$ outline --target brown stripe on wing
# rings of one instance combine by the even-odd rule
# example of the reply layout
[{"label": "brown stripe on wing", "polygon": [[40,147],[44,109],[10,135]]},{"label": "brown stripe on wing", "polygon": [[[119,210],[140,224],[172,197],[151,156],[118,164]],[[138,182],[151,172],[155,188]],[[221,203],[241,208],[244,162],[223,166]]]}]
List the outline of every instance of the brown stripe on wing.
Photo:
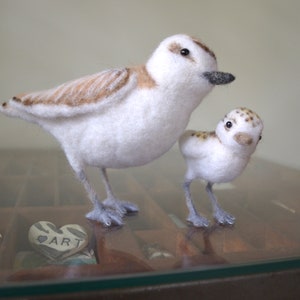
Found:
[{"label": "brown stripe on wing", "polygon": [[122,88],[128,82],[130,74],[130,70],[126,68],[118,70],[109,70],[96,74],[87,76],[61,85],[55,88],[49,90],[38,92],[18,95],[12,98],[13,101],[20,102],[25,106],[29,106],[37,104],[54,105],[66,105],[72,107],[85,104],[95,103],[102,100],[102,99],[110,96]]}]

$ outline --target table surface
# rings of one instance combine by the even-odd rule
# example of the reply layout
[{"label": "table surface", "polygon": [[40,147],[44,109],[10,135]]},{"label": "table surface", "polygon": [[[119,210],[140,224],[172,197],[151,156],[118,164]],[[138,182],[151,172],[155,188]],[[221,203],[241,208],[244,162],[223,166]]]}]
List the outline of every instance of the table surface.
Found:
[{"label": "table surface", "polygon": [[[208,229],[194,228],[186,222],[187,212],[182,185],[185,169],[184,161],[176,150],[172,150],[161,158],[146,166],[121,170],[108,170],[108,174],[115,193],[119,198],[137,203],[140,213],[125,217],[123,227],[104,228],[99,224],[87,220],[84,215],[92,208],[82,186],[75,178],[62,152],[54,150],[48,151],[11,151],[0,152],[0,233],[2,237],[0,241],[0,295],[15,295],[48,292],[59,285],[66,289],[72,285],[72,291],[81,285],[78,280],[85,283],[85,289],[94,288],[93,283],[97,281],[97,289],[117,286],[126,287],[136,284],[151,285],[159,281],[169,283],[202,278],[213,278],[274,270],[299,266],[300,246],[300,200],[299,171],[257,158],[252,159],[243,174],[232,183],[216,186],[215,192],[222,207],[234,215],[237,220],[235,226],[222,226],[215,224],[212,218],[211,206],[205,191],[205,185],[199,181],[192,182],[192,193],[197,209],[211,220],[211,225]],[[57,227],[73,223],[83,226],[89,234],[89,251],[95,255],[96,264],[69,265],[50,262],[38,267],[16,265],[16,256],[25,251],[34,251],[28,241],[28,231],[31,225],[41,220],[53,222]],[[88,176],[101,197],[105,197],[105,192],[97,169],[88,169]],[[42,281],[44,288],[42,292],[39,288]]]}]

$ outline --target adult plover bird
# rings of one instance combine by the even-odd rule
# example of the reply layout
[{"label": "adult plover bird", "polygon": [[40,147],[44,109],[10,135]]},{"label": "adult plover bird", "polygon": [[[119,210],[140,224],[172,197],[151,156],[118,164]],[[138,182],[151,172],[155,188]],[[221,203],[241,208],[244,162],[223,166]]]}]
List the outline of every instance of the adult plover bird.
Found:
[{"label": "adult plover bird", "polygon": [[245,108],[237,108],[226,115],[218,124],[215,132],[205,132],[188,130],[179,138],[179,146],[182,154],[186,162],[187,170],[185,175],[184,188],[187,206],[189,210],[188,221],[197,227],[209,227],[209,220],[197,212],[193,203],[190,190],[190,186],[193,180],[198,179],[207,181],[206,190],[211,201],[213,209],[213,215],[217,223],[224,225],[233,225],[235,222],[235,217],[224,211],[219,205],[212,189],[213,184],[230,182],[242,173],[245,168],[261,137],[263,126],[263,122],[257,114],[249,109]]},{"label": "adult plover bird", "polygon": [[[151,56],[145,65],[133,67],[109,70],[68,82],[51,89],[43,91],[18,95],[3,104],[0,110],[7,115],[24,119],[38,124],[53,135],[60,143],[77,177],[86,189],[88,195],[94,206],[93,210],[86,215],[89,219],[100,222],[106,226],[114,224],[121,225],[123,214],[139,210],[136,205],[117,199],[113,193],[106,172],[106,168],[123,168],[142,165],[152,161],[168,151],[176,142],[188,123],[191,113],[200,103],[205,95],[216,85],[229,83],[234,80],[234,75],[217,71],[216,55],[200,41],[185,35],[174,35],[163,40]],[[85,171],[85,166],[92,166],[100,168],[107,194],[107,199],[101,202],[88,180]]]}]

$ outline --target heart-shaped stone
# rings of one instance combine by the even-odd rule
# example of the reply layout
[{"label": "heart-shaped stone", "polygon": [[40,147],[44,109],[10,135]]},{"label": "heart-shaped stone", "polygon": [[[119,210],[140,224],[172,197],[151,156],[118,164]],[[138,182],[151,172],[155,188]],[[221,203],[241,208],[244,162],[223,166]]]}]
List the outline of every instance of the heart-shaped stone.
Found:
[{"label": "heart-shaped stone", "polygon": [[88,235],[86,231],[82,226],[75,224],[71,224],[65,225],[58,229],[53,223],[46,221],[39,221],[31,226],[28,233],[28,237],[29,241],[33,248],[39,252],[52,260],[62,259],[70,256],[82,250],[87,246],[88,242]]}]

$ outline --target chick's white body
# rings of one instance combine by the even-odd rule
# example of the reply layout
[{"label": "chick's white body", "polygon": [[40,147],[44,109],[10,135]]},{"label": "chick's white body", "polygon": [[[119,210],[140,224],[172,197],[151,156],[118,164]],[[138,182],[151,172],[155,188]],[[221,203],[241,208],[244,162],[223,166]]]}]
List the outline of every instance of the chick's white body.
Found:
[{"label": "chick's white body", "polygon": [[252,154],[255,150],[263,129],[263,123],[256,113],[246,108],[237,108],[229,113],[219,122],[215,132],[187,131],[182,135],[179,141],[180,150],[185,159],[187,167],[184,186],[187,204],[189,211],[188,221],[198,227],[207,227],[209,223],[207,219],[197,213],[193,204],[190,191],[190,185],[193,180],[200,179],[207,182],[207,191],[213,206],[214,216],[218,223],[231,225],[235,222],[235,218],[220,208],[214,195],[212,189],[212,185],[216,183],[221,183],[230,182],[240,175],[247,165]]},{"label": "chick's white body", "polygon": [[[240,156],[233,152],[221,143],[219,139],[215,137],[204,140],[200,138],[194,139],[188,139],[182,147],[182,152],[186,158],[187,170],[186,177],[192,179],[201,179],[208,182],[221,183],[229,182],[233,180],[243,171],[247,164],[250,157]],[[194,157],[188,156],[192,152]],[[197,134],[196,130],[194,133]]]},{"label": "chick's white body", "polygon": [[[95,209],[86,216],[90,219],[98,221],[107,226],[113,224],[122,225],[122,217],[126,212],[137,211],[137,207],[131,203],[118,200],[114,195],[110,186],[106,172],[106,168],[121,168],[142,165],[147,163],[160,156],[172,147],[184,130],[192,112],[200,103],[205,95],[217,84],[226,84],[235,79],[231,74],[218,72],[215,54],[201,42],[186,35],[176,35],[163,40],[146,64],[136,67],[108,70],[71,81],[49,90],[26,94],[18,95],[2,105],[0,111],[10,116],[19,117],[38,124],[55,136],[62,146],[68,159],[78,178],[84,186]],[[85,173],[85,166],[95,166],[100,168],[107,194],[107,199],[102,203],[89,183]]]}]

